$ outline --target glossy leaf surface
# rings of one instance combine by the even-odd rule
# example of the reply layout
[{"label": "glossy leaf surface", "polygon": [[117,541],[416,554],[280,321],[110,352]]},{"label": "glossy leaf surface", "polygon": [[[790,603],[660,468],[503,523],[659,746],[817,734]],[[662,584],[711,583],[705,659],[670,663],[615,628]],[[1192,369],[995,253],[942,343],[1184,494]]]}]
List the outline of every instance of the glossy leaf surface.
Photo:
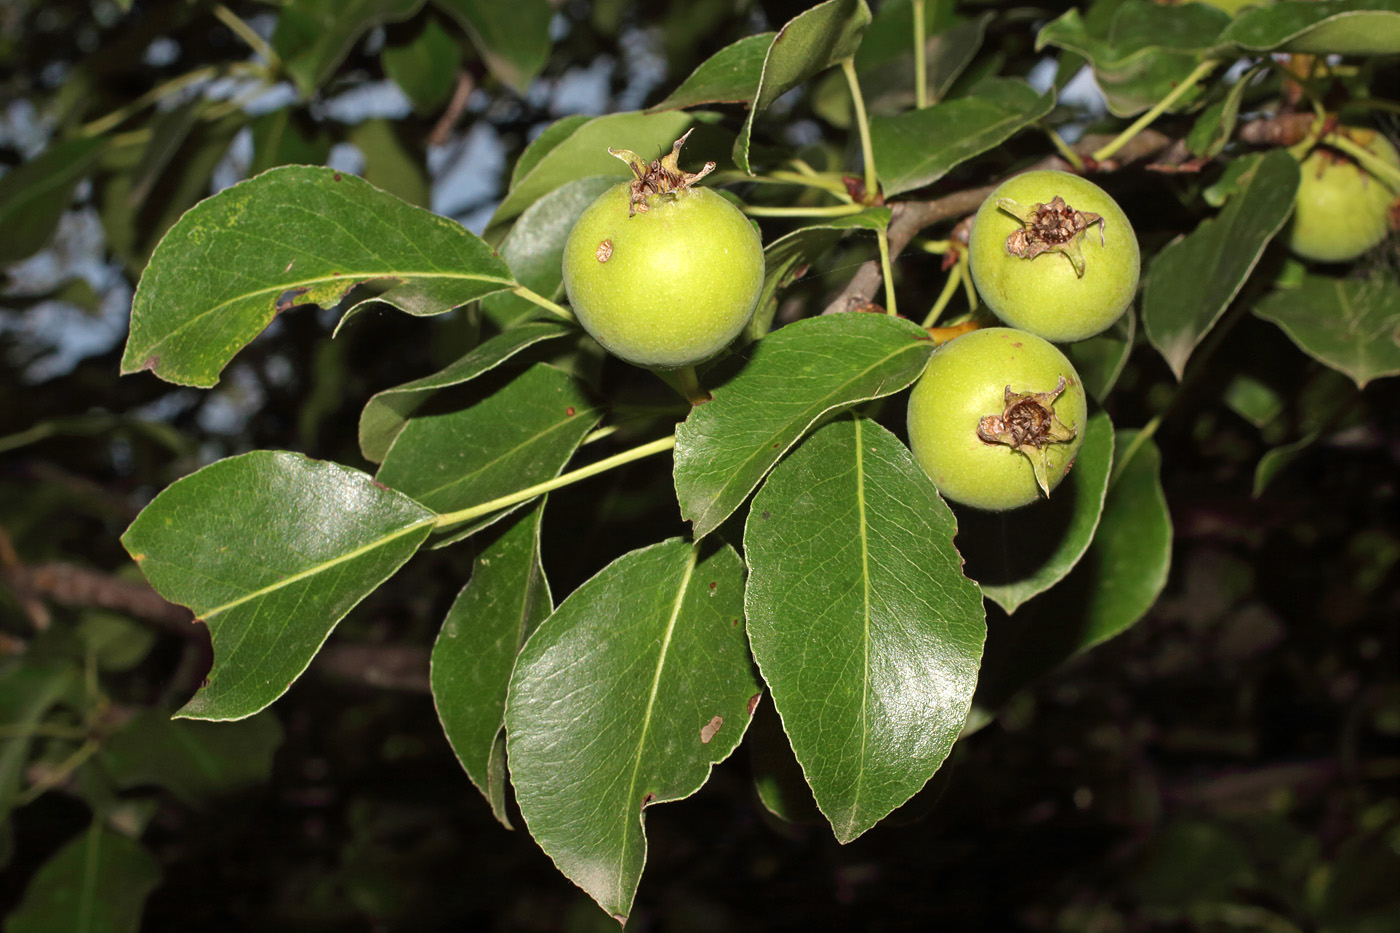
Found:
[{"label": "glossy leaf surface", "polygon": [[461,50],[436,19],[428,19],[423,28],[411,41],[400,45],[386,46],[380,54],[383,71],[409,98],[418,112],[427,114],[446,101],[456,82],[456,73],[461,61]]},{"label": "glossy leaf surface", "polygon": [[417,549],[433,526],[434,514],[408,497],[379,485],[360,471],[286,452],[256,451],[216,462],[166,488],[140,513],[121,540],[157,591],[168,600],[187,606],[210,628],[215,664],[204,687],[176,715],[196,719],[225,720],[246,718],[271,704],[300,676],[340,619],[403,564]]},{"label": "glossy leaf surface", "polygon": [[1317,54],[1374,55],[1394,55],[1400,48],[1400,3],[1395,0],[1320,0],[1309,4],[1285,3],[1263,5],[1244,12],[1224,33],[1221,39],[1253,52],[1276,51]]},{"label": "glossy leaf surface", "polygon": [[1204,3],[1179,4],[1168,7],[1145,0],[1124,0],[1106,23],[1072,9],[1044,27],[1035,41],[1038,49],[1051,45],[1085,56],[1093,66],[1095,77],[1111,112],[1120,117],[1131,116],[1150,107],[1169,94],[1216,45],[1221,32],[1230,21],[1229,15]]},{"label": "glossy leaf surface", "polygon": [[1252,308],[1256,315],[1279,326],[1303,352],[1351,378],[1362,389],[1373,379],[1400,374],[1400,284],[1393,275],[1378,273],[1370,279],[1339,279],[1309,274],[1297,288],[1275,290]]},{"label": "glossy leaf surface", "polygon": [[850,313],[801,320],[778,330],[753,345],[748,362],[734,377],[712,389],[713,400],[695,408],[676,432],[674,479],[682,516],[692,522],[696,539],[713,531],[739,506],[784,453],[825,416],[853,404],[892,394],[911,384],[922,371],[934,347],[927,332],[910,322],[880,314]]},{"label": "glossy leaf surface", "polygon": [[767,32],[745,37],[720,50],[698,66],[676,89],[661,102],[649,108],[648,113],[715,103],[748,103],[754,99],[763,71],[763,65],[776,33]]},{"label": "glossy leaf surface", "polygon": [[850,842],[917,792],[943,762],[967,717],[986,633],[979,587],[964,576],[954,542],[956,520],[907,450],[890,432],[867,420],[842,418],[819,429],[779,465],[756,496],[747,521],[744,541],[751,574],[745,600],[752,649],[816,801],[840,842]]},{"label": "glossy leaf surface", "polygon": [[1182,376],[1191,352],[1229,306],[1256,265],[1265,247],[1291,214],[1300,174],[1297,162],[1284,150],[1276,149],[1259,158],[1240,179],[1240,185],[1216,217],[1204,220],[1192,233],[1165,246],[1151,263],[1144,292],[1142,312],[1147,337],[1178,377]]},{"label": "glossy leaf surface", "polygon": [[361,452],[370,461],[381,462],[415,410],[441,389],[469,381],[493,369],[534,344],[573,333],[573,329],[561,322],[541,321],[526,323],[488,339],[439,372],[417,380],[379,392],[370,399],[361,413],[359,424],[359,441]]},{"label": "glossy leaf surface", "polygon": [[1000,145],[1020,130],[1044,117],[1054,107],[1054,94],[1040,95],[1020,79],[993,79],[980,83],[970,95],[894,116],[871,119],[871,137],[883,192],[889,197],[933,183],[958,164]]},{"label": "glossy leaf surface", "polygon": [[[375,478],[439,513],[469,508],[552,478],[559,473],[600,416],[573,377],[553,367],[537,363],[485,399],[462,409],[413,416],[397,437]],[[499,513],[470,526],[478,529],[503,516]]]},{"label": "glossy leaf surface", "polygon": [[534,838],[565,874],[619,921],[628,917],[645,860],[644,811],[649,805],[685,798],[703,786],[712,765],[728,757],[744,733],[760,687],[754,677],[742,626],[744,571],[737,554],[727,546],[715,550],[674,539],[620,557],[572,593],[532,635],[517,660],[506,710],[509,767],[521,812]]},{"label": "glossy leaf surface", "polygon": [[122,362],[123,374],[148,369],[169,382],[206,387],[214,385],[223,366],[281,312],[299,304],[333,305],[358,283],[386,279],[396,283],[376,298],[415,316],[438,314],[514,284],[506,265],[485,243],[457,223],[412,206],[354,176],[323,168],[291,166],[272,170],[220,192],[188,211],[160,242],[134,295],[130,334]]},{"label": "glossy leaf surface", "polygon": [[134,933],[139,928],[146,897],[161,881],[160,863],[143,845],[95,823],[52,855],[35,873],[19,906],[7,917],[5,928],[8,933],[50,933],[61,930],[70,933]]},{"label": "glossy leaf surface", "polygon": [[1005,513],[960,512],[962,528],[957,545],[967,560],[967,574],[980,583],[984,594],[1010,614],[1031,598],[1051,588],[1073,569],[1091,544],[1102,513],[1113,455],[1113,428],[1106,413],[1093,414],[1084,430],[1084,441],[1070,474],[1045,501]]},{"label": "glossy leaf surface", "polygon": [[862,35],[872,16],[864,0],[827,0],[799,14],[785,24],[774,38],[766,53],[759,82],[743,127],[734,145],[733,155],[735,163],[741,170],[752,173],[749,156],[753,121],[780,97],[810,77],[853,55],[857,49]]},{"label": "glossy leaf surface", "polygon": [[519,650],[527,638],[553,610],[552,598],[539,556],[539,539],[543,502],[512,523],[475,561],[471,578],[449,609],[431,655],[431,685],[435,706],[450,744],[474,785],[486,797],[496,818],[507,827],[504,716],[508,687]]}]

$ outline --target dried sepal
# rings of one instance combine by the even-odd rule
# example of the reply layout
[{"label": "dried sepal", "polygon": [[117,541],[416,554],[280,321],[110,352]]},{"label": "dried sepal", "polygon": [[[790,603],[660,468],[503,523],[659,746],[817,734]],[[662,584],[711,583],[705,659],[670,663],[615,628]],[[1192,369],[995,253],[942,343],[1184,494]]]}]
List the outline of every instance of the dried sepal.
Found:
[{"label": "dried sepal", "polygon": [[1074,210],[1057,194],[1049,203],[1037,203],[1028,209],[1009,198],[999,198],[996,205],[1022,222],[1022,227],[1014,231],[1006,238],[1007,254],[1029,260],[1048,252],[1060,252],[1068,258],[1079,277],[1084,275],[1086,264],[1081,247],[1081,241],[1088,228],[1097,222],[1102,246],[1105,242],[1106,220],[1097,213]]},{"label": "dried sepal", "polygon": [[1047,448],[1053,443],[1065,443],[1075,439],[1076,431],[1059,420],[1053,409],[1054,402],[1069,385],[1062,374],[1054,390],[1040,393],[1015,393],[1009,385],[1004,388],[1004,410],[999,414],[985,416],[978,422],[977,435],[984,443],[1005,445],[1025,455],[1030,462],[1038,485],[1048,498],[1050,490]]},{"label": "dried sepal", "polygon": [[697,173],[688,173],[679,168],[678,159],[680,150],[693,129],[674,141],[672,151],[659,159],[649,162],[631,150],[608,148],[609,153],[627,163],[636,177],[630,185],[629,216],[650,210],[646,200],[651,196],[683,190],[709,174],[717,166],[714,161],[709,162]]}]

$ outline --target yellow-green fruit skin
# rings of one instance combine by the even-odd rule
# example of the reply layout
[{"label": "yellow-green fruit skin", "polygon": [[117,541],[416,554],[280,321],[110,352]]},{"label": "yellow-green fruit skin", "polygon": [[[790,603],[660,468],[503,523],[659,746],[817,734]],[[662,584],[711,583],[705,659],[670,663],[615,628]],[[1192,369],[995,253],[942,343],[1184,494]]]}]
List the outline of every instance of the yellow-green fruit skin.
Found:
[{"label": "yellow-green fruit skin", "polygon": [[753,314],[764,280],[764,260],[760,237],[746,217],[720,195],[705,188],[689,188],[648,198],[647,209],[629,216],[629,182],[605,191],[578,219],[566,243],[561,271],[571,308],[586,331],[613,355],[636,365],[656,369],[672,369],[704,361],[718,354],[741,332]]},{"label": "yellow-green fruit skin", "polygon": [[[1057,343],[1074,342],[1097,335],[1117,321],[1132,303],[1139,277],[1140,253],[1137,238],[1127,217],[1112,197],[1099,186],[1077,175],[1052,171],[1032,171],[1010,178],[995,189],[976,212],[969,242],[969,267],[979,294],[1001,321]],[[1008,198],[1027,208],[1037,203],[1049,204],[1057,194],[1074,210],[1100,214],[1104,222],[1089,225],[1079,240],[1086,265],[1083,277],[1079,277],[1067,256],[1055,250],[1027,259],[1006,252],[1006,239],[1023,226],[1021,221],[998,206],[998,199]]]},{"label": "yellow-green fruit skin", "polygon": [[[1289,246],[1299,257],[1320,262],[1349,262],[1359,257],[1380,243],[1389,231],[1388,213],[1400,194],[1349,159],[1341,159],[1325,149],[1314,149],[1303,162],[1293,217],[1288,228]],[[1400,169],[1400,156],[1389,142],[1379,134],[1361,130],[1349,130],[1351,138],[1389,165]]]},{"label": "yellow-green fruit skin", "polygon": [[978,436],[978,425],[982,417],[1004,412],[1006,385],[1018,394],[1054,391],[1061,375],[1068,385],[1051,407],[1057,419],[1075,432],[1072,440],[1046,446],[1051,492],[1068,473],[1082,444],[1087,417],[1087,400],[1077,371],[1060,350],[1041,338],[1012,328],[985,328],[957,337],[934,352],[928,366],[910,395],[907,422],[911,452],[946,500],[988,511],[1003,511],[1027,505],[1043,497],[1026,454],[1002,444],[988,444]]}]

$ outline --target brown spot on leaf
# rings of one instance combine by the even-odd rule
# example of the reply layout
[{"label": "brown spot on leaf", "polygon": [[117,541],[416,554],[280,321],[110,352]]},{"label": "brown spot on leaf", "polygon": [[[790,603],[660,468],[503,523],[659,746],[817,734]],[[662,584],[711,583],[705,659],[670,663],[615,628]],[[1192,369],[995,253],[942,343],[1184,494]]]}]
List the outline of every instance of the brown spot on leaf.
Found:
[{"label": "brown spot on leaf", "polygon": [[716,593],[717,582],[710,582],[708,586],[709,594],[711,597]]},{"label": "brown spot on leaf", "polygon": [[575,415],[576,411],[573,406],[566,407],[566,414],[568,417],[572,417]]},{"label": "brown spot on leaf", "polygon": [[716,715],[707,723],[701,727],[700,733],[702,744],[708,744],[723,725],[723,717]]},{"label": "brown spot on leaf", "polygon": [[641,805],[641,809],[645,809],[649,804],[655,800],[655,794],[649,791],[642,800]]},{"label": "brown spot on leaf", "polygon": [[750,717],[752,717],[763,694],[759,692],[750,697],[747,703],[747,712]]},{"label": "brown spot on leaf", "polygon": [[731,621],[731,627],[737,627],[740,621],[737,617]]},{"label": "brown spot on leaf", "polygon": [[333,174],[333,180],[337,182],[341,181],[341,175],[338,171]]},{"label": "brown spot on leaf", "polygon": [[761,513],[761,517],[763,520],[767,520],[771,517],[771,513],[767,510],[763,510]]},{"label": "brown spot on leaf", "polygon": [[160,361],[160,356],[156,354],[152,354],[141,363],[139,370],[155,371]]},{"label": "brown spot on leaf", "polygon": [[294,264],[294,260],[290,260],[284,269],[284,274],[290,271]]}]

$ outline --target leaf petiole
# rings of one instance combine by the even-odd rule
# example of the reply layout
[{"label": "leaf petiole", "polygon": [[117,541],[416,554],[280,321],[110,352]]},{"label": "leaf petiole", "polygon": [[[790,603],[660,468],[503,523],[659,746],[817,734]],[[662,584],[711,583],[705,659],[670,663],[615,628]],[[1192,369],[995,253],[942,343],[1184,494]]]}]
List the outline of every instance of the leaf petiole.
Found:
[{"label": "leaf petiole", "polygon": [[1201,63],[1169,93],[1120,134],[1104,146],[1092,153],[1091,158],[1097,162],[1102,162],[1118,152],[1125,145],[1188,92],[1217,66],[1217,62],[1211,58]]},{"label": "leaf petiole", "polygon": [[573,314],[567,309],[529,289],[521,284],[510,290],[518,296],[534,303],[562,319],[572,323],[576,320]]},{"label": "leaf petiole", "polygon": [[853,58],[847,57],[840,62],[848,84],[854,105],[856,121],[861,143],[864,165],[865,197],[868,202],[874,198],[878,190],[878,182],[867,114],[855,67]]}]

